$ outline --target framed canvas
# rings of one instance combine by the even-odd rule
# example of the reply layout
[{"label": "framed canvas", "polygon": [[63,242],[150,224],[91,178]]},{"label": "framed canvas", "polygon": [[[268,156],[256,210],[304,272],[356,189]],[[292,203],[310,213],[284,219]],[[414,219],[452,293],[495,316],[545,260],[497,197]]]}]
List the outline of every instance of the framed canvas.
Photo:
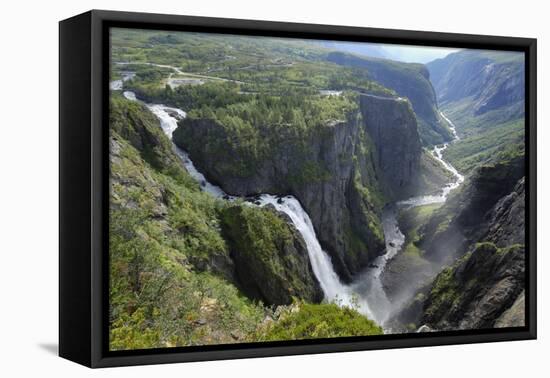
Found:
[{"label": "framed canvas", "polygon": [[94,10],[60,22],[60,312],[59,355],[90,367],[97,367],[531,339],[536,338],[536,39],[102,11]]}]

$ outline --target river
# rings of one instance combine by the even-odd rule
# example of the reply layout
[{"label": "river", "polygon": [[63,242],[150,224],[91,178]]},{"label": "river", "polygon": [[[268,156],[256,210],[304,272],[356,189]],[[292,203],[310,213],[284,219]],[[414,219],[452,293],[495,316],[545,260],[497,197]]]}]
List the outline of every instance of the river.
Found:
[{"label": "river", "polygon": [[[443,160],[442,153],[447,147],[448,143],[441,146],[436,146],[432,151],[433,156],[447,169],[454,175],[455,180],[444,187],[439,194],[415,197],[386,206],[383,210],[382,217],[383,230],[386,242],[386,254],[380,256],[352,283],[348,285],[342,283],[334,270],[330,257],[320,245],[310,218],[297,199],[290,195],[282,197],[266,193],[258,196],[258,200],[253,202],[245,202],[253,206],[261,206],[272,205],[278,210],[288,215],[295,227],[302,236],[306,244],[313,271],[324,293],[325,299],[330,302],[335,302],[342,306],[353,306],[361,313],[373,320],[383,327],[391,312],[392,306],[386,295],[380,278],[388,261],[401,251],[405,238],[398,226],[397,218],[400,208],[443,202],[451,191],[460,185],[464,179],[449,163]],[[238,198],[227,194],[219,187],[209,182],[206,178],[195,166],[186,151],[173,144],[174,151],[179,156],[188,172],[200,185],[202,190],[216,197],[224,200],[233,201]],[[171,139],[178,121],[186,117],[186,111],[160,104],[144,104],[156,115],[165,134]],[[128,100],[139,101],[134,93],[130,91],[124,91],[123,94]],[[119,85],[111,83],[111,88],[122,89]],[[456,132],[452,123],[448,121],[456,138]],[[120,85],[125,81],[123,76]]]}]

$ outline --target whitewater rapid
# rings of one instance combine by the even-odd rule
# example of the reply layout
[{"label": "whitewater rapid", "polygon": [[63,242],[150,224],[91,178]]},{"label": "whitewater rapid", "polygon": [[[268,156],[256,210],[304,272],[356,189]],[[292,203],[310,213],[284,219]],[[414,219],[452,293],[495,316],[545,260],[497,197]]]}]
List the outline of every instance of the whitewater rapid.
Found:
[{"label": "whitewater rapid", "polygon": [[[442,153],[448,146],[447,142],[441,146],[436,146],[432,151],[433,156],[447,169],[454,175],[455,180],[444,187],[440,193],[436,195],[414,197],[385,207],[382,214],[382,220],[383,230],[386,242],[386,253],[376,258],[362,274],[350,285],[343,284],[334,270],[330,257],[321,247],[309,216],[295,197],[289,195],[282,197],[269,194],[260,194],[253,203],[245,202],[253,206],[261,206],[272,205],[278,210],[288,215],[294,225],[305,241],[313,271],[323,291],[326,301],[336,303],[342,306],[354,307],[361,313],[373,320],[383,327],[393,308],[384,290],[380,277],[388,261],[400,251],[406,239],[398,227],[397,218],[400,208],[443,202],[451,191],[460,185],[464,179],[452,166],[443,160]],[[225,193],[222,188],[211,183],[205,177],[194,165],[187,152],[172,143],[174,150],[181,160],[189,173],[200,185],[202,190],[217,198],[233,201],[239,198]],[[172,135],[176,128],[178,121],[186,117],[186,112],[180,109],[158,104],[150,104],[144,103],[149,109],[159,119],[161,127],[167,136],[172,140]],[[123,91],[124,98],[134,101],[139,101],[132,91]],[[111,87],[121,91],[121,86],[117,84]],[[453,123],[448,121],[457,139]],[[121,84],[125,81],[123,77]]]}]

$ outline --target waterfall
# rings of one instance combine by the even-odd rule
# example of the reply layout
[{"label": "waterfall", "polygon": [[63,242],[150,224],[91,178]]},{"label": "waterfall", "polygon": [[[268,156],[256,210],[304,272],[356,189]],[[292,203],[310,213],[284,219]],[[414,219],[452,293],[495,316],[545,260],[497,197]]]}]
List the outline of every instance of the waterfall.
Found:
[{"label": "waterfall", "polygon": [[342,284],[334,269],[330,258],[320,245],[310,218],[297,199],[292,196],[287,196],[283,198],[278,198],[272,195],[264,194],[260,196],[261,207],[267,204],[273,205],[279,211],[283,212],[289,216],[294,226],[302,236],[306,243],[309,257],[314,273],[320,284],[327,301],[337,303],[342,306],[356,307],[358,311],[373,319],[373,314],[366,301],[351,289],[353,288]]}]

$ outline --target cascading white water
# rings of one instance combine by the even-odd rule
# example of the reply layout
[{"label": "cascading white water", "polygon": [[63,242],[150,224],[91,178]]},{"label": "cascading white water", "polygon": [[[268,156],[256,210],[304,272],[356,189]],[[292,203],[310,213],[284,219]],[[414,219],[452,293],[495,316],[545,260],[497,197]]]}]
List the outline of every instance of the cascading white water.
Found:
[{"label": "cascading white water", "polygon": [[[434,203],[444,202],[450,192],[461,184],[464,179],[452,166],[443,160],[442,153],[447,147],[448,143],[440,147],[435,146],[432,152],[433,156],[456,177],[456,181],[443,187],[441,194],[435,195],[414,197],[386,207],[383,212],[382,219],[383,229],[386,242],[386,253],[376,258],[358,279],[350,285],[344,285],[340,280],[334,269],[330,258],[320,245],[310,218],[297,199],[292,196],[279,197],[268,194],[259,195],[259,206],[273,205],[277,210],[283,212],[289,216],[293,224],[305,241],[313,271],[321,286],[327,301],[337,303],[342,306],[355,307],[361,313],[383,326],[388,319],[392,309],[392,305],[388,299],[382,284],[380,277],[388,261],[400,251],[405,239],[398,226],[397,217],[399,208],[417,206]],[[238,198],[227,194],[219,187],[209,182],[202,173],[197,170],[189,156],[185,151],[173,144],[173,148],[182,161],[190,175],[200,183],[202,189],[216,197],[232,201]],[[183,110],[159,104],[145,104],[157,117],[160,121],[161,127],[170,139],[177,126],[178,120],[182,119],[187,115]],[[130,91],[126,91],[122,94],[129,100],[137,101],[135,94]],[[454,126],[445,116],[441,114],[449,123],[456,139],[458,139]]]},{"label": "cascading white water", "polygon": [[289,216],[306,243],[310,260],[314,273],[318,280],[324,293],[326,301],[338,303],[343,306],[356,307],[358,311],[372,318],[373,314],[366,300],[353,291],[352,287],[342,284],[334,269],[330,258],[320,245],[310,218],[297,199],[292,196],[287,196],[279,199],[272,195],[265,194],[260,196],[260,202],[262,207],[268,204],[272,205],[279,211],[283,212]]},{"label": "cascading white water", "polygon": [[[145,104],[152,113],[159,119],[161,127],[166,135],[172,140],[172,136],[177,127],[177,121],[186,117],[186,112],[180,109],[166,106],[161,104]],[[172,144],[174,150],[183,163],[188,172],[201,186],[202,190],[207,192],[218,198],[232,199],[233,197],[228,195],[219,187],[208,182],[202,173],[199,172],[196,168],[186,152],[174,144]],[[126,91],[123,94],[125,98],[133,101],[137,101],[137,99],[134,92]]]}]

